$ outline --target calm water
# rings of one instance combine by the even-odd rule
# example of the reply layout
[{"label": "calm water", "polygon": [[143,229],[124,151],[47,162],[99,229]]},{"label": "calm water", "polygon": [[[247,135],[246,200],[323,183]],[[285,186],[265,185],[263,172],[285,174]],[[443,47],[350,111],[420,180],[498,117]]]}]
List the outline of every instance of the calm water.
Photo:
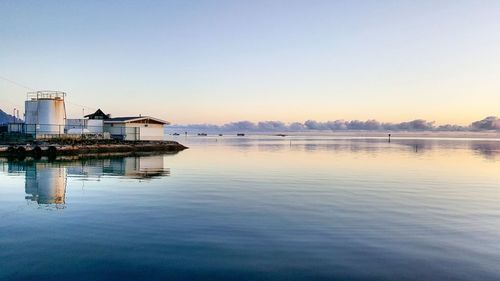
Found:
[{"label": "calm water", "polygon": [[180,137],[179,140],[192,148],[175,155],[117,158],[87,161],[19,162],[0,161],[0,280],[45,280],[163,279],[168,280],[500,280],[500,142],[492,140],[429,140],[395,139],[390,143],[382,139],[360,139],[317,137],[248,137],[240,138]]}]

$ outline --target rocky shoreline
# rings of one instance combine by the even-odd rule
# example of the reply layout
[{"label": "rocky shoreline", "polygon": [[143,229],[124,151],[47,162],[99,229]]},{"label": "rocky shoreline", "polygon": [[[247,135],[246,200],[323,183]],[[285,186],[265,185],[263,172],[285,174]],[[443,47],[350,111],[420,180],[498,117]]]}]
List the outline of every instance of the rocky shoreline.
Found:
[{"label": "rocky shoreline", "polygon": [[75,140],[53,139],[55,140],[39,141],[30,143],[14,145],[0,145],[0,156],[5,157],[29,157],[38,158],[42,157],[73,156],[80,156],[100,154],[119,153],[152,152],[177,152],[188,148],[183,145],[174,141],[130,141],[108,140]]}]

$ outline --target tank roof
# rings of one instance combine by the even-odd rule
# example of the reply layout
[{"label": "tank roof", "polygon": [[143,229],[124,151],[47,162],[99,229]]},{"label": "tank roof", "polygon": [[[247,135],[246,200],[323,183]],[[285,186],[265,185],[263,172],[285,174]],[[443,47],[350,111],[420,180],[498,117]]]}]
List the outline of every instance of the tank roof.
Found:
[{"label": "tank roof", "polygon": [[65,92],[57,91],[49,91],[44,90],[44,91],[27,92],[27,100],[48,100],[46,99],[55,100],[63,100],[66,95],[66,93]]}]

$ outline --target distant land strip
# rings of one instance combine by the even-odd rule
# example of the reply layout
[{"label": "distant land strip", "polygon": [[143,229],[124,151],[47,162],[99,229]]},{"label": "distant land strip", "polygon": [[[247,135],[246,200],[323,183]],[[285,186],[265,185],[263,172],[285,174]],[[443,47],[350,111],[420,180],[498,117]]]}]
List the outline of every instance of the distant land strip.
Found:
[{"label": "distant land strip", "polygon": [[313,120],[308,120],[302,123],[300,122],[286,123],[279,121],[264,121],[255,123],[250,121],[241,121],[228,123],[223,125],[205,124],[193,124],[183,125],[179,124],[168,126],[168,130],[190,131],[225,132],[234,132],[238,131],[247,132],[272,132],[295,131],[310,131],[319,130],[342,131],[439,131],[457,132],[476,131],[500,131],[500,119],[495,116],[490,116],[481,120],[473,122],[467,126],[449,124],[437,126],[434,121],[427,121],[422,119],[418,119],[406,122],[394,123],[380,122],[376,120],[368,120],[364,121],[356,120],[339,120],[322,122]]}]

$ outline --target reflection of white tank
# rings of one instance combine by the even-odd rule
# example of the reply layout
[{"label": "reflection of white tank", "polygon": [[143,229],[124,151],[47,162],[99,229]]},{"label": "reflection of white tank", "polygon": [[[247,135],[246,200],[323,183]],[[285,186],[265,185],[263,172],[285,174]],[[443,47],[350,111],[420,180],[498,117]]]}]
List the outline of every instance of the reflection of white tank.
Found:
[{"label": "reflection of white tank", "polygon": [[65,101],[64,103],[65,92],[49,91],[39,91],[28,93],[25,103],[25,120],[26,128],[29,133],[50,134],[63,134],[66,120]]},{"label": "reflection of white tank", "polygon": [[51,166],[50,164],[37,163],[34,165],[26,168],[26,172],[25,191],[28,196],[25,198],[35,201],[39,204],[65,204],[65,198],[67,171],[66,167]]}]

